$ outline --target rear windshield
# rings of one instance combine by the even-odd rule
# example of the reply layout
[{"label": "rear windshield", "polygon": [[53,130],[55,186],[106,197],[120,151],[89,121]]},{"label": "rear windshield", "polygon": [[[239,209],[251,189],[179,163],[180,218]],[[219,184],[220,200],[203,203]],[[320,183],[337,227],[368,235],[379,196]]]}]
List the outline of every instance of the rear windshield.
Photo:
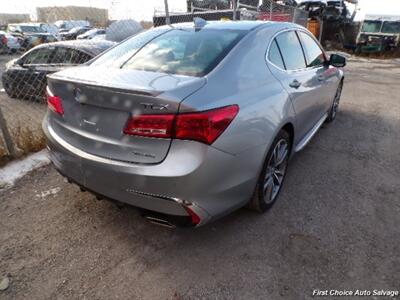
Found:
[{"label": "rear windshield", "polygon": [[[195,76],[203,76],[211,71],[227,54],[247,32],[243,30],[223,30],[203,29],[198,31],[190,30],[174,29],[154,37],[134,53],[122,64],[122,68],[182,75]],[[109,55],[116,51],[126,43],[132,43],[131,38],[107,53]],[[100,58],[96,64],[99,65]]]}]

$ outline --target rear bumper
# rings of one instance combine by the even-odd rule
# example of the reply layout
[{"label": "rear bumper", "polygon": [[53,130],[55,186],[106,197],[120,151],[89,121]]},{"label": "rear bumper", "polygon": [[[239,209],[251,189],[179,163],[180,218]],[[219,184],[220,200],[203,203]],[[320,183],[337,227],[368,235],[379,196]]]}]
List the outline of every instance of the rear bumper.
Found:
[{"label": "rear bumper", "polygon": [[202,225],[229,212],[246,204],[253,192],[258,172],[258,168],[262,163],[255,164],[256,156],[263,155],[263,151],[258,149],[246,154],[247,160],[240,156],[234,156],[200,143],[189,141],[174,141],[165,160],[158,164],[136,164],[118,161],[93,155],[76,148],[60,138],[50,125],[46,116],[43,123],[43,128],[48,140],[51,161],[61,173],[87,189],[110,198],[141,208],[173,216],[189,216],[187,208],[195,212],[201,220],[198,225]]},{"label": "rear bumper", "polygon": [[21,45],[17,42],[13,42],[11,43],[7,43],[7,47],[10,49],[14,49],[17,50],[21,48]]}]

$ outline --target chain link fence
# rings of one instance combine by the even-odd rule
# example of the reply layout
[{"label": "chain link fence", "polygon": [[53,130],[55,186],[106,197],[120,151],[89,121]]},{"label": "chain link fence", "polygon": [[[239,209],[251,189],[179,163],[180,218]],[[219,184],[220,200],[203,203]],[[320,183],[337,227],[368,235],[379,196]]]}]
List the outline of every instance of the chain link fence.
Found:
[{"label": "chain link fence", "polygon": [[308,12],[297,8],[294,6],[280,4],[273,0],[253,1],[255,0],[238,0],[237,2],[233,1],[188,1],[187,8],[187,12],[175,11],[168,11],[168,13],[163,9],[155,10],[153,21],[154,27],[170,24],[185,22],[192,22],[196,16],[209,21],[226,20],[258,20],[267,21],[290,22],[296,23],[306,27],[307,26]]},{"label": "chain link fence", "polygon": [[[240,1],[204,0],[189,1],[183,0],[172,1],[164,0],[153,0],[154,6],[136,1],[108,0],[102,1],[104,7],[95,7],[96,0],[92,0],[89,6],[65,6],[66,2],[54,1],[47,7],[36,7],[32,4],[16,0],[14,4],[15,12],[6,14],[0,7],[0,70],[1,76],[0,91],[0,164],[7,160],[44,147],[45,141],[41,129],[41,122],[46,110],[46,76],[55,72],[85,64],[98,55],[125,39],[149,28],[184,22],[192,22],[196,16],[207,20],[255,20],[293,22],[306,26],[307,12],[300,10],[293,6],[279,4],[272,0],[244,0]],[[108,74],[103,74],[103,80],[107,80]],[[180,2],[180,8],[176,7]],[[137,12],[142,10],[142,14]]]}]

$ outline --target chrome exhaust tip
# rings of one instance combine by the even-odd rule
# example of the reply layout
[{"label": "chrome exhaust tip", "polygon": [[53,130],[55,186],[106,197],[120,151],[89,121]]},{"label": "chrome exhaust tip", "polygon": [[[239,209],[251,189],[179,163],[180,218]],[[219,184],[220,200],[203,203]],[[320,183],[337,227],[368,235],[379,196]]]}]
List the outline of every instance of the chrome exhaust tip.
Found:
[{"label": "chrome exhaust tip", "polygon": [[157,217],[151,216],[144,216],[149,222],[157,225],[169,228],[175,228],[176,226],[168,221]]}]

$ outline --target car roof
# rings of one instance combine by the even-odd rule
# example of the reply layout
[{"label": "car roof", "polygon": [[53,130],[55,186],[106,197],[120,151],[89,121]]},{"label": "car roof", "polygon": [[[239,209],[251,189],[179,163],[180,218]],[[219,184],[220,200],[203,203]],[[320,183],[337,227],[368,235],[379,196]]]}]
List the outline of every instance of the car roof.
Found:
[{"label": "car roof", "polygon": [[[250,31],[257,28],[273,27],[278,28],[295,28],[300,26],[294,23],[281,22],[267,21],[248,21],[242,20],[240,21],[207,21],[203,28],[211,29],[228,30],[241,30]],[[169,28],[184,29],[194,28],[194,23],[192,22],[173,24],[170,26],[166,25],[161,27]]]},{"label": "car roof", "polygon": [[29,26],[40,27],[42,23],[10,23],[7,25],[18,26]]},{"label": "car roof", "polygon": [[[211,29],[232,30],[250,30],[255,28],[261,25],[266,22],[260,21],[207,21],[203,28]],[[184,23],[179,23],[170,25],[174,28],[183,29],[193,28],[194,26],[194,22],[186,22]],[[171,26],[167,26],[165,27],[169,27]]]},{"label": "car roof", "polygon": [[62,47],[74,49],[79,50],[91,55],[95,56],[115,45],[116,43],[111,41],[103,40],[72,40],[70,41],[62,41],[50,43],[42,44],[35,47],[35,49],[45,48],[50,47]]}]

